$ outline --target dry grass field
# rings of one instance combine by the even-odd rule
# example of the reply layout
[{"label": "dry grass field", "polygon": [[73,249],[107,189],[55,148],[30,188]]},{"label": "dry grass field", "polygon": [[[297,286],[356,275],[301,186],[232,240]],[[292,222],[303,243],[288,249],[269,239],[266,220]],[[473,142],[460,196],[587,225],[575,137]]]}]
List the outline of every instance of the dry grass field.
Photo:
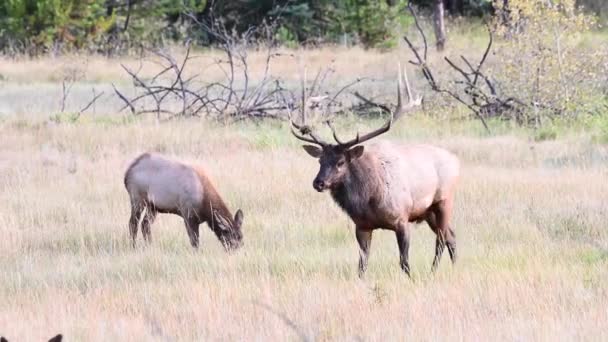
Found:
[{"label": "dry grass field", "polygon": [[[571,340],[608,341],[608,148],[582,133],[574,133],[554,141],[534,142],[519,132],[479,135],[478,123],[447,122],[418,115],[398,122],[384,138],[404,142],[427,142],[447,147],[462,160],[462,179],[457,192],[455,222],[460,259],[452,268],[446,255],[436,275],[429,274],[434,250],[434,235],[424,223],[415,228],[410,252],[413,280],[404,276],[398,267],[398,249],[392,232],[375,232],[369,268],[365,281],[357,278],[358,249],[351,220],[335,206],[328,194],[314,191],[311,184],[319,165],[300,148],[284,124],[274,123],[221,126],[201,120],[156,124],[147,120],[116,120],[117,101],[107,99],[77,123],[55,123],[45,120],[57,110],[60,87],[58,75],[72,60],[1,61],[0,115],[0,333],[16,341],[37,341],[62,333],[67,341],[280,340]],[[158,151],[183,160],[202,162],[232,210],[242,208],[245,214],[243,231],[245,246],[232,255],[226,254],[210,230],[202,226],[201,250],[192,251],[181,218],[161,214],[152,228],[153,244],[145,246],[141,237],[133,250],[128,235],[129,200],[123,185],[123,174],[130,160],[145,151]],[[104,90],[110,82],[125,82],[116,60],[90,62],[69,103],[76,108],[89,97],[91,84]],[[394,56],[356,50],[319,57],[348,61],[355,54],[362,57],[346,73],[366,72],[383,75],[394,69]],[[376,121],[352,121],[340,127],[346,134],[378,125]]]}]

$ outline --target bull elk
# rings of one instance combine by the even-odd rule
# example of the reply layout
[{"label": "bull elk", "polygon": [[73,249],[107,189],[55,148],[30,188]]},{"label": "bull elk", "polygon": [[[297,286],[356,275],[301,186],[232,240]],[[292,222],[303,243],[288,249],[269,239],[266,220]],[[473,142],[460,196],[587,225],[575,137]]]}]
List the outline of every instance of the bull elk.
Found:
[{"label": "bull elk", "polygon": [[298,139],[315,145],[303,145],[304,150],[311,156],[319,159],[320,169],[313,182],[314,189],[320,192],[328,190],[336,203],[349,215],[356,225],[356,238],[360,247],[359,276],[362,278],[367,268],[373,230],[378,229],[387,229],[395,232],[399,249],[401,269],[410,277],[408,254],[410,243],[410,223],[426,221],[436,235],[435,254],[432,266],[433,273],[438,266],[445,246],[447,246],[452,263],[456,262],[456,242],[451,220],[455,189],[459,176],[459,161],[456,156],[444,149],[429,145],[410,145],[381,141],[365,146],[361,144],[389,131],[394,118],[399,117],[411,103],[411,96],[408,88],[409,104],[402,104],[401,83],[404,77],[400,70],[400,76],[397,88],[397,109],[392,112],[390,119],[382,127],[367,134],[357,135],[354,139],[347,141],[340,139],[331,123],[327,122],[336,144],[324,141],[308,126],[295,124],[291,119],[291,132]]},{"label": "bull elk", "polygon": [[130,198],[131,206],[131,214],[129,222],[130,233],[135,247],[139,218],[143,215],[142,224],[142,235],[147,242],[151,242],[151,236],[150,227],[158,213],[168,213],[177,215],[183,218],[191,244],[196,249],[199,244],[199,225],[205,222],[216,235],[226,250],[237,249],[242,243],[241,227],[243,219],[243,212],[238,209],[233,219],[229,210],[202,168],[173,161],[159,155],[144,153],[135,159],[128,168],[125,174],[124,183]]}]

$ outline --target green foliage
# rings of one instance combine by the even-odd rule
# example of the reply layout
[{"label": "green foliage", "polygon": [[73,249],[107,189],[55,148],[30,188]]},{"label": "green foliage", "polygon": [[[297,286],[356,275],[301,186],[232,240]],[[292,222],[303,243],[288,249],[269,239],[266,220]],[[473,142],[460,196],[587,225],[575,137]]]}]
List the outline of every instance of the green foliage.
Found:
[{"label": "green foliage", "polygon": [[319,39],[337,42],[342,41],[345,36],[349,37],[351,41],[362,44],[367,47],[393,47],[396,41],[396,27],[398,27],[400,16],[405,5],[405,1],[393,1],[391,5],[386,1],[360,0],[342,0],[336,1],[319,0],[315,1],[291,1],[284,4],[279,4],[267,14],[272,18],[277,18],[281,24],[280,28],[279,41],[291,44],[295,41],[300,42],[306,42]]},{"label": "green foliage", "polygon": [[115,47],[106,44],[121,46],[126,45],[130,46],[162,43],[165,38],[180,40],[187,36],[189,27],[182,18],[183,12],[200,13],[208,6],[206,0],[161,0],[157,1],[147,0],[134,2],[130,5],[114,0],[7,0],[0,3],[0,50],[16,49],[20,52],[40,53],[58,48],[65,50],[75,49],[108,50]]},{"label": "green foliage", "polygon": [[[280,43],[293,48],[300,43],[329,42],[339,42],[361,44],[366,47],[389,48],[394,46],[399,36],[399,31],[409,19],[404,7],[409,0],[249,0],[227,1],[186,0],[1,0],[0,5],[0,51],[29,52],[33,54],[54,50],[85,49],[103,53],[125,52],[132,48],[163,45],[168,41],[180,42],[189,39],[204,45],[214,43],[214,37],[201,28],[200,21],[210,26],[211,20],[219,20],[231,31],[240,34],[253,27],[273,22],[278,29],[275,36]],[[452,0],[445,2],[447,15],[482,16],[495,11],[500,12],[503,1],[483,0]],[[540,1],[510,0],[511,13],[519,15],[513,22],[525,21],[532,18],[526,25],[532,29],[540,15],[529,15],[529,9],[537,10],[544,15],[548,13]],[[577,0],[577,4],[583,5],[589,10],[604,16],[607,9],[601,0]],[[412,3],[428,13],[432,8],[434,0],[412,0]],[[558,5],[545,7],[561,8],[568,13],[574,8],[574,0],[563,0]],[[570,29],[571,16],[561,22],[549,14],[549,21],[566,25],[566,30]]]},{"label": "green foliage", "polygon": [[298,44],[298,43],[295,36],[293,32],[289,30],[290,29],[285,26],[279,26],[275,34],[275,38],[280,44],[289,48],[296,48]]},{"label": "green foliage", "polygon": [[277,38],[279,42],[292,47],[303,42],[332,40],[337,41],[345,35],[352,37],[354,41],[369,47],[392,47],[396,40],[395,29],[398,25],[404,1],[393,1],[391,5],[384,1],[358,0],[317,0],[313,1],[295,0],[272,1],[268,0],[257,1],[247,0],[228,2],[218,2],[212,9],[206,0],[142,0],[126,4],[117,0],[5,0],[0,7],[0,50],[6,51],[13,48],[37,53],[56,48],[119,51],[137,46],[154,46],[164,44],[167,40],[182,41],[190,37],[203,43],[212,43],[213,39],[207,35],[192,18],[198,21],[210,20],[212,13],[214,18],[222,20],[228,29],[242,32],[253,26],[262,25],[265,20],[276,20],[278,24]]},{"label": "green foliage", "polygon": [[595,116],[590,120],[590,124],[591,128],[596,131],[592,135],[592,140],[597,143],[604,144],[608,145],[608,105],[605,107],[607,111],[600,115]]},{"label": "green foliage", "polygon": [[7,0],[0,4],[0,49],[5,50],[15,44],[25,46],[35,51],[46,51],[57,45],[65,46],[71,48],[83,48],[86,43],[99,37],[108,31],[114,22],[114,16],[105,16],[105,0],[88,0],[84,1],[72,0]]},{"label": "green foliage", "polygon": [[192,31],[192,21],[183,14],[186,13],[196,15],[204,10],[207,4],[207,0],[162,0],[158,1],[148,0],[149,1],[138,2],[133,5],[130,16],[130,22],[126,21],[129,14],[127,10],[118,8],[116,11],[120,19],[122,38],[128,40],[131,45],[145,44],[157,45],[161,44],[166,39],[179,41],[188,38]]},{"label": "green foliage", "polygon": [[575,5],[575,0],[563,0],[556,4],[552,2],[540,2],[533,0],[509,0],[509,8],[502,8],[502,1],[494,1],[498,11],[507,15],[497,15],[496,20],[497,33],[504,39],[496,45],[495,54],[500,57],[501,63],[496,63],[492,72],[500,76],[502,89],[532,107],[529,111],[527,121],[539,125],[546,121],[543,117],[574,117],[597,111],[598,99],[603,90],[608,62],[605,46],[588,46],[584,39],[595,24],[595,18],[578,10]]},{"label": "green foliage", "polygon": [[[320,8],[316,9],[314,4],[302,1],[296,2],[288,3],[281,7],[279,5],[268,13],[269,18],[278,18],[280,23],[279,32],[279,41],[292,45],[296,42],[304,41],[312,37],[321,35],[324,25],[315,15],[319,13]],[[323,4],[315,4],[318,6],[323,6]]]},{"label": "green foliage", "polygon": [[608,24],[608,1],[602,0],[577,0],[577,5],[581,6],[584,10],[590,12],[588,13],[593,13],[597,14],[599,18],[603,25]]},{"label": "green foliage", "polygon": [[[491,12],[492,8],[492,0],[449,0],[444,2],[448,11],[452,14],[460,15],[475,16],[481,16]],[[436,0],[412,0],[411,2],[417,6],[427,9],[431,9]]]},{"label": "green foliage", "polygon": [[399,12],[403,9],[404,2],[400,2],[394,6],[389,6],[386,2],[380,1],[356,0],[345,0],[337,4],[333,11],[335,17],[335,21],[332,31],[342,33],[349,32],[356,34],[361,43],[367,47],[393,47],[396,42],[395,26],[397,22]]},{"label": "green foliage", "polygon": [[556,127],[552,125],[547,125],[537,130],[533,137],[536,142],[554,140],[557,138],[558,134]]}]

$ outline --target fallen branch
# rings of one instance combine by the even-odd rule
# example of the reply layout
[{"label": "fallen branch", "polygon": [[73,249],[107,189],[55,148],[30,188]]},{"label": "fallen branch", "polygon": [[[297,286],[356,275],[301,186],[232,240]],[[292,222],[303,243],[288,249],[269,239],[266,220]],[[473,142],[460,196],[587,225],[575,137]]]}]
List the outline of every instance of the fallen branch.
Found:
[{"label": "fallen branch", "polygon": [[75,120],[77,120],[83,112],[84,112],[92,106],[104,93],[103,90],[101,93],[97,94],[82,108],[78,111],[75,117]]}]

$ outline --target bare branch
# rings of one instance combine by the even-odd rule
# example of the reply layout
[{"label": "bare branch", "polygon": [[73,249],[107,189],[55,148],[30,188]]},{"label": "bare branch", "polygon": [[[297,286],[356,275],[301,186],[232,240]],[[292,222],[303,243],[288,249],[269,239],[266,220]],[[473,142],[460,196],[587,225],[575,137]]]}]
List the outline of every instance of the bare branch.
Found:
[{"label": "bare branch", "polygon": [[132,114],[135,115],[136,113],[135,107],[129,99],[121,93],[118,90],[114,84],[112,82],[112,86],[117,96],[125,103],[125,107],[127,107],[127,105],[130,109]]},{"label": "bare branch", "polygon": [[103,91],[98,94],[97,94],[81,109],[77,112],[76,119],[78,119],[83,112],[84,112],[94,104],[104,93]]},{"label": "bare branch", "polygon": [[424,32],[419,23],[418,18],[413,7],[410,0],[409,2],[408,0],[408,6],[407,4],[408,9],[412,15],[413,16],[415,25],[423,40],[424,46],[424,52],[423,57],[424,55],[424,59],[425,63],[427,59],[428,46],[426,36]]},{"label": "bare branch", "polygon": [[377,103],[365,97],[358,92],[355,91],[353,94],[354,96],[363,102],[367,105],[378,108],[385,113],[390,114],[391,112],[390,108],[383,104]]},{"label": "bare branch", "polygon": [[[427,48],[426,37],[418,22],[417,16],[410,2],[408,4],[408,8],[414,18],[418,32],[419,32],[423,40],[425,47],[424,60],[420,55],[417,50],[407,36],[404,36],[404,39],[416,58],[418,62],[410,62],[420,68],[425,78],[431,87],[435,92],[446,94],[464,105],[472,111],[479,119],[482,123],[485,129],[489,132],[489,128],[480,110],[481,108],[475,96],[473,96],[473,103],[471,104],[464,100],[455,92],[441,87],[435,79],[429,66],[428,65],[426,55]],[[469,74],[446,57],[445,60],[449,65],[463,76],[467,89],[477,89],[476,85],[470,81]],[[478,70],[474,71],[476,76],[480,67],[484,63],[480,63]],[[486,53],[483,60],[485,60]],[[486,51],[489,51],[489,47]]]},{"label": "bare branch", "polygon": [[493,37],[491,29],[488,23],[486,23],[486,27],[488,32],[489,38],[488,44],[484,53],[475,71],[475,76],[472,84],[476,84],[479,73],[483,65],[486,60],[493,43]]}]

